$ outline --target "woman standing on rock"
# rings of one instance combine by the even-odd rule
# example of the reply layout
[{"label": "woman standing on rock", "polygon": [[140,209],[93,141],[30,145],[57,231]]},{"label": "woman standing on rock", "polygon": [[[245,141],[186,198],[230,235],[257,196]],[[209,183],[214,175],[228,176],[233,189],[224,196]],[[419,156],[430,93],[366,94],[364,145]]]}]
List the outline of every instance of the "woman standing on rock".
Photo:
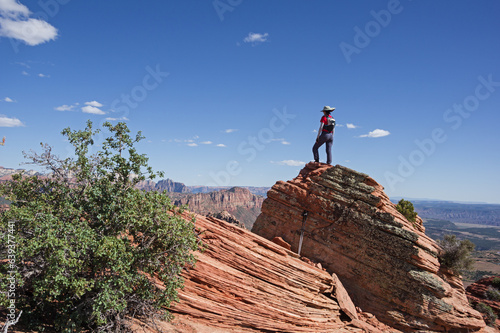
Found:
[{"label": "woman standing on rock", "polygon": [[329,114],[336,109],[329,106],[325,106],[322,111],[324,115],[322,117],[320,121],[320,129],[319,127],[317,138],[312,150],[313,150],[314,160],[315,162],[319,162],[319,154],[318,149],[326,142],[326,146],[327,164],[331,165],[332,161],[332,151],[333,139],[335,124],[335,119]]}]

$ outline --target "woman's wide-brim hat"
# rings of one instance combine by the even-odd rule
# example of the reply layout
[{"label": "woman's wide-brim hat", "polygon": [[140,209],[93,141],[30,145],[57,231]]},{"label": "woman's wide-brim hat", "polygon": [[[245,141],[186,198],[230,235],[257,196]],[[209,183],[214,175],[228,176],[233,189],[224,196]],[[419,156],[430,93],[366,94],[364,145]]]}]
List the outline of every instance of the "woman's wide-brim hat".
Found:
[{"label": "woman's wide-brim hat", "polygon": [[335,110],[335,107],[325,106],[324,107],[321,111],[321,112],[328,111],[326,112],[331,112]]}]

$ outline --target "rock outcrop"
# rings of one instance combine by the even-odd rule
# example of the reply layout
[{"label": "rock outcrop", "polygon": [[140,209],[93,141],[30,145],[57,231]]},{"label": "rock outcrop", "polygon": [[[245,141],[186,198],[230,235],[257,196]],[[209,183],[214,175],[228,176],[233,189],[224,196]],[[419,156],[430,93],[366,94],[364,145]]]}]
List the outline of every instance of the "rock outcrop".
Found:
[{"label": "rock outcrop", "polygon": [[174,204],[178,206],[183,205],[187,205],[189,210],[197,213],[203,215],[210,213],[217,213],[222,211],[226,211],[233,215],[240,221],[250,230],[259,214],[264,198],[253,194],[249,190],[244,188],[235,187],[230,189],[207,193],[199,193],[186,195],[172,196]]},{"label": "rock outcrop", "polygon": [[492,291],[499,290],[498,285],[493,282],[495,278],[500,280],[500,276],[495,277],[490,277],[481,279],[472,284],[466,288],[467,297],[473,305],[477,305],[479,303],[483,303],[491,308],[495,313],[500,318],[500,299],[493,299],[496,297],[488,297],[488,293]]},{"label": "rock outcrop", "polygon": [[[442,267],[437,258],[439,246],[426,235],[420,217],[413,224],[399,213],[383,191],[383,187],[369,176],[338,165],[334,167],[319,163],[309,163],[295,179],[287,182],[279,181],[272,188],[262,206],[262,212],[251,230],[269,240],[279,236],[292,245],[292,251],[297,251],[300,240],[301,229],[303,229],[303,239],[301,255],[321,264],[329,273],[334,273],[339,277],[356,306],[375,315],[382,322],[405,331],[442,331],[467,332],[481,329],[485,324],[480,314],[469,306],[461,279]],[[303,214],[308,211],[304,226]]]},{"label": "rock outcrop", "polygon": [[209,213],[205,216],[208,217],[213,217],[218,219],[223,220],[239,227],[247,229],[246,228],[246,226],[235,217],[228,212],[226,211],[221,211],[223,212],[213,213]]},{"label": "rock outcrop", "polygon": [[[204,251],[196,253],[197,259],[196,265],[182,273],[185,280],[183,289],[179,291],[179,301],[170,309],[176,318],[170,325],[170,330],[165,326],[166,331],[179,332],[348,332],[395,332],[388,327],[377,322],[370,324],[359,319],[369,317],[373,319],[373,315],[365,314],[359,317],[349,296],[336,276],[300,260],[296,254],[247,230],[236,227],[224,221],[211,217],[196,216],[196,226],[206,247]],[[186,213],[185,218],[190,220],[190,215]],[[372,325],[378,323],[379,328]]]}]

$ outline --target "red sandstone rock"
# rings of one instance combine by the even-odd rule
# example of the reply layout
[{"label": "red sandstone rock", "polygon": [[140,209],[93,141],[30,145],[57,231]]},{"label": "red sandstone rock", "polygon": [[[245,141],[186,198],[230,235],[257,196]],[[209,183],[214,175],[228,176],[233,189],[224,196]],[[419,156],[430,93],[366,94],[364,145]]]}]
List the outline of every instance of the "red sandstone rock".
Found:
[{"label": "red sandstone rock", "polygon": [[272,188],[262,206],[262,212],[251,230],[269,240],[279,236],[292,246],[292,251],[297,251],[302,223],[302,212],[308,211],[301,254],[320,264],[329,272],[337,275],[356,305],[373,314],[381,321],[390,326],[399,328],[405,331],[459,331],[476,331],[485,326],[482,316],[469,306],[461,278],[441,268],[437,255],[440,247],[426,235],[420,217],[413,224],[396,210],[395,206],[383,191],[383,187],[369,176],[341,166],[333,167],[318,163],[308,163],[295,179],[287,182],[279,181]]},{"label": "red sandstone rock", "polygon": [[173,323],[160,323],[167,332],[359,332],[382,332],[378,329],[359,319],[355,308],[347,293],[336,276],[302,262],[296,254],[276,244],[250,232],[214,218],[196,215],[196,225],[207,248],[201,253],[196,253],[198,260],[195,266],[183,273],[185,281],[184,289],[179,291],[180,302],[174,305],[171,310],[176,317]]},{"label": "red sandstone rock", "polygon": [[495,277],[490,277],[481,279],[466,288],[467,296],[474,306],[478,303],[483,303],[488,306],[492,308],[496,315],[500,317],[500,301],[496,300],[488,299],[486,295],[489,288],[495,288],[493,285],[493,278],[500,278],[500,275]]},{"label": "red sandstone rock", "polygon": [[280,237],[276,237],[272,239],[272,242],[283,247],[288,250],[291,250],[291,245],[286,242]]}]

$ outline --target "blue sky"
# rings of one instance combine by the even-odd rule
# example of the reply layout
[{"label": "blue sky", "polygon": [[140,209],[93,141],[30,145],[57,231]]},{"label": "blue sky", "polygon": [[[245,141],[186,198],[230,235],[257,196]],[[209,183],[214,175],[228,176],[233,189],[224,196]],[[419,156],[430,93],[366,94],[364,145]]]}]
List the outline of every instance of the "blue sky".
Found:
[{"label": "blue sky", "polygon": [[[126,121],[133,132],[141,130],[146,137],[138,149],[150,157],[150,164],[170,178],[188,185],[229,185],[272,186],[276,181],[292,179],[312,156],[312,149],[324,105],[337,107],[333,114],[337,121],[333,152],[334,162],[368,174],[384,186],[388,196],[500,203],[499,149],[500,73],[499,58],[500,4],[497,0],[473,1],[318,1],[264,0],[162,1],[0,0],[0,137],[6,136],[6,145],[0,147],[0,165],[17,169],[24,160],[21,151],[37,150],[40,142],[49,143],[64,158],[71,152],[60,133],[63,128],[83,129],[88,118],[100,126],[106,119]],[[320,151],[321,161],[326,159],[323,146]]]}]

